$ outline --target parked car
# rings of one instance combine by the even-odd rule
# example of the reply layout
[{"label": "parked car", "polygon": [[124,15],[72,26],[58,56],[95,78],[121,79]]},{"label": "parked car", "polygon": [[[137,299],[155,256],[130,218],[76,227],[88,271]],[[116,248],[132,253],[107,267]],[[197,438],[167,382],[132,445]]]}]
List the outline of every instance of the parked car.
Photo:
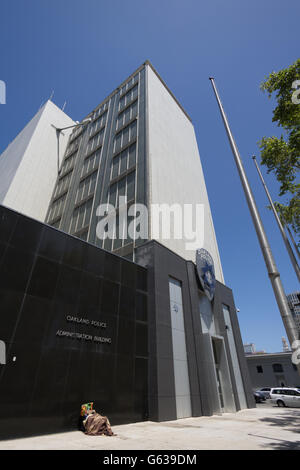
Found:
[{"label": "parked car", "polygon": [[266,399],[263,393],[259,392],[260,391],[256,391],[252,393],[254,393],[255,402],[257,403],[261,403],[265,401]]},{"label": "parked car", "polygon": [[290,388],[286,387],[278,388],[280,387],[276,388],[272,388],[270,393],[271,403],[277,404],[280,408],[280,406],[295,407],[300,407],[300,393],[299,389],[295,388]]},{"label": "parked car", "polygon": [[262,393],[265,397],[266,399],[270,398],[270,395],[271,387],[263,387],[265,388],[261,388],[255,391],[258,392]]}]

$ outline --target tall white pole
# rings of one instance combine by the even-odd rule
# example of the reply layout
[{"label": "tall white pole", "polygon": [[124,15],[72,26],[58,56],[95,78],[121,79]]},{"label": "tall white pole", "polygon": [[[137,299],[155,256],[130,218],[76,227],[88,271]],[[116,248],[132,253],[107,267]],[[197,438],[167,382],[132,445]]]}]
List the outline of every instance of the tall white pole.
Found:
[{"label": "tall white pole", "polygon": [[292,263],[294,269],[300,283],[300,269],[298,265],[297,261],[287,236],[281,223],[280,219],[276,210],[270,194],[259,167],[257,163],[256,158],[254,155],[253,157],[252,157],[256,167],[258,173],[263,185],[271,206],[273,212],[280,231],[285,244]]},{"label": "tall white pole", "polygon": [[[299,335],[295,323],[288,305],[287,299],[281,282],[280,275],[277,269],[265,231],[257,208],[256,203],[247,178],[238,149],[230,129],[230,127],[215,85],[213,78],[210,78],[211,82],[217,101],[223,121],[240,177],[249,209],[257,235],[268,273],[277,303],[282,319],[292,350],[297,350]],[[297,365],[298,372],[300,376],[300,361]]]}]

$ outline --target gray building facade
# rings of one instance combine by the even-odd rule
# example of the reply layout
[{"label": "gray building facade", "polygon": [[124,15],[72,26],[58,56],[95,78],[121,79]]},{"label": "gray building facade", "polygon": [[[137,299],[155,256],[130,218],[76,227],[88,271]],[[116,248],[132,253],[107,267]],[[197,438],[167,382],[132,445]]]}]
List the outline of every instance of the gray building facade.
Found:
[{"label": "gray building facade", "polygon": [[[135,249],[149,239],[157,240],[186,259],[194,260],[195,249],[187,249],[185,234],[179,239],[175,239],[172,226],[170,236],[165,239],[161,233],[156,234],[152,224],[154,217],[154,207],[161,204],[171,207],[178,205],[183,209],[185,204],[190,204],[195,208],[198,203],[204,206],[204,220],[195,226],[201,225],[204,235],[204,248],[210,252],[214,260],[217,280],[224,282],[221,263],[198,149],[193,125],[190,118],[151,64],[147,61],[140,67],[85,117],[92,120],[89,124],[75,129],[71,135],[62,163],[46,219],[48,224],[98,246],[130,259],[135,259]],[[123,225],[121,214],[132,208],[135,215],[135,204],[141,204],[147,208],[146,220],[147,232],[144,237],[136,235],[132,238]],[[104,217],[103,212],[99,213],[98,207],[108,208],[108,204],[114,208],[117,215],[113,230],[112,237],[99,236],[100,231],[102,236],[107,227],[97,230]],[[135,216],[128,215],[127,221],[129,225]],[[120,204],[120,198],[126,198],[126,202]]]},{"label": "gray building facade", "polygon": [[46,219],[47,223],[64,231],[96,245],[132,259],[134,246],[142,241],[111,239],[101,240],[96,238],[96,226],[98,219],[92,216],[100,204],[111,204],[116,207],[120,197],[127,197],[128,206],[134,203],[147,204],[146,190],[145,131],[145,66],[142,66],[95,109],[87,117],[93,120],[88,126],[83,126],[74,130],[70,137],[68,146],[65,153]]},{"label": "gray building facade", "polygon": [[148,298],[148,311],[153,313],[149,319],[149,416],[159,421],[191,416],[211,415],[226,412],[233,412],[241,409],[255,406],[236,313],[236,309],[231,289],[218,282],[216,288],[214,299],[210,302],[201,288],[193,262],[185,260],[153,239],[137,249],[136,262],[148,268],[148,286],[151,293]]},{"label": "gray building facade", "polygon": [[296,365],[292,364],[292,352],[282,352],[278,353],[253,354],[246,355],[246,359],[253,389],[268,387],[276,387],[280,386],[293,387],[300,387],[300,380]]}]

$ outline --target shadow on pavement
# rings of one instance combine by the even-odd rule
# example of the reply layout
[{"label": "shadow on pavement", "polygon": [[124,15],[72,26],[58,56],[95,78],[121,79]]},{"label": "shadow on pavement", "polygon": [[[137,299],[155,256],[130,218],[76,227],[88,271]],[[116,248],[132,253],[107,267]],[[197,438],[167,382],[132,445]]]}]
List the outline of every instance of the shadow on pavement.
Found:
[{"label": "shadow on pavement", "polygon": [[260,421],[271,425],[271,426],[275,426],[278,427],[278,426],[286,428],[287,431],[296,432],[296,433],[300,433],[300,410],[296,410],[288,409],[278,415],[273,417],[269,417],[261,418]]},{"label": "shadow on pavement", "polygon": [[[260,421],[267,424],[271,426],[281,427],[285,431],[293,432],[299,434],[300,438],[300,410],[296,409],[285,409],[282,413],[277,415],[278,416],[261,418]],[[275,450],[300,450],[300,440],[296,441],[288,441],[290,440],[271,438],[269,439],[275,441],[267,445],[269,449],[270,447]],[[284,438],[284,432],[282,436]]]},{"label": "shadow on pavement", "polygon": [[280,442],[274,442],[270,444],[268,444],[268,449],[279,450],[300,450],[300,441],[284,441]]}]

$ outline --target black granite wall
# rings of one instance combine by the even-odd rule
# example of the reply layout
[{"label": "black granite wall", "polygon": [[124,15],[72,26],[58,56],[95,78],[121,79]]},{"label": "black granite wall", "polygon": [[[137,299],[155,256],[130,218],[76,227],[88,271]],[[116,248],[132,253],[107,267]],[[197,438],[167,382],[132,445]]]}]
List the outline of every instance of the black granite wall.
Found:
[{"label": "black granite wall", "polygon": [[59,431],[76,427],[81,404],[92,400],[97,411],[108,416],[112,425],[148,419],[148,357],[147,270],[138,265],[0,206],[0,340],[5,341],[7,350],[6,365],[0,365],[0,438],[20,435]]}]

